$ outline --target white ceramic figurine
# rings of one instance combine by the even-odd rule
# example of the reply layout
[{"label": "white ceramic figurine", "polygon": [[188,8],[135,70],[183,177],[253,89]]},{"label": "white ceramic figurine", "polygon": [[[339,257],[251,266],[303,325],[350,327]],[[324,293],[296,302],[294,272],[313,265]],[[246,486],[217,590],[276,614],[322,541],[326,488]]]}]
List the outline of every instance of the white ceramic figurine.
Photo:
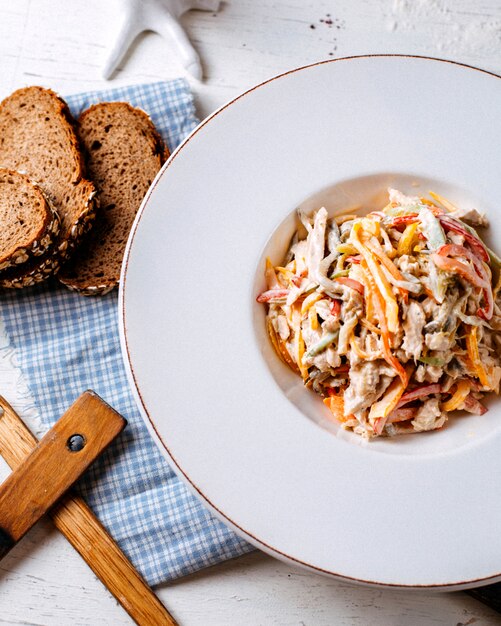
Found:
[{"label": "white ceramic figurine", "polygon": [[202,79],[202,69],[199,57],[179,22],[179,17],[188,10],[195,9],[210,11],[217,11],[221,0],[120,0],[120,25],[118,33],[103,69],[103,75],[106,79],[110,77],[137,36],[144,31],[150,30],[158,33],[163,37],[171,39],[175,44],[181,59],[182,64],[186,71],[198,80]]}]

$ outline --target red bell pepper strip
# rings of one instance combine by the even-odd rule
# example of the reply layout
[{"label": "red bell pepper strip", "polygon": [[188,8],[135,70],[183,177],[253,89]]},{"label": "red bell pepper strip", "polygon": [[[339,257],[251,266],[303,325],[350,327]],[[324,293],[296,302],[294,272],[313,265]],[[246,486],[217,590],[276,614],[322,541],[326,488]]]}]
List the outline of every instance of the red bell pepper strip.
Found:
[{"label": "red bell pepper strip", "polygon": [[[437,254],[444,257],[459,256],[467,259],[471,261],[479,277],[483,282],[482,289],[485,302],[485,306],[477,310],[477,315],[488,321],[492,318],[494,307],[494,300],[490,278],[482,262],[477,255],[471,252],[463,246],[452,244],[446,244],[437,250]],[[457,264],[455,270],[451,267],[449,271],[456,271],[476,286],[480,286],[473,281],[471,275],[462,272],[467,271],[466,265],[458,270]]]},{"label": "red bell pepper strip", "polygon": [[354,255],[346,257],[346,262],[350,262],[354,264],[360,264],[361,260],[361,256],[359,255]]},{"label": "red bell pepper strip", "polygon": [[410,214],[394,217],[392,220],[392,226],[407,225],[412,223],[419,222],[418,214],[416,213],[412,213]]},{"label": "red bell pepper strip", "polygon": [[465,229],[463,225],[456,219],[446,215],[440,215],[439,219],[444,229],[452,231],[462,235],[480,259],[486,262],[489,262],[489,255],[485,246],[481,240]]},{"label": "red bell pepper strip", "polygon": [[348,277],[337,277],[335,281],[356,291],[363,296],[364,294],[364,287],[359,281],[352,279]]},{"label": "red bell pepper strip", "polygon": [[387,424],[390,423],[405,421],[413,419],[417,411],[417,408],[395,408],[389,415],[386,421]]},{"label": "red bell pepper strip", "polygon": [[339,317],[339,316],[341,312],[341,301],[337,299],[332,299],[332,304],[330,310],[331,315],[336,316],[334,317]]},{"label": "red bell pepper strip", "polygon": [[289,289],[271,289],[264,292],[257,296],[256,301],[260,303],[266,303],[286,299],[289,294]]},{"label": "red bell pepper strip", "polygon": [[483,279],[467,265],[459,261],[441,255],[437,253],[432,253],[431,257],[437,267],[441,270],[459,274],[475,286],[484,289],[488,286]]},{"label": "red bell pepper strip", "polygon": [[479,258],[463,246],[454,244],[447,244],[439,248],[436,252],[442,256],[451,257],[464,257],[471,261],[477,271],[482,278],[487,278],[487,275],[483,266]]},{"label": "red bell pepper strip", "polygon": [[437,382],[432,384],[426,384],[409,391],[403,394],[396,408],[400,408],[404,405],[408,403],[417,399],[438,393],[441,391],[441,386]]}]

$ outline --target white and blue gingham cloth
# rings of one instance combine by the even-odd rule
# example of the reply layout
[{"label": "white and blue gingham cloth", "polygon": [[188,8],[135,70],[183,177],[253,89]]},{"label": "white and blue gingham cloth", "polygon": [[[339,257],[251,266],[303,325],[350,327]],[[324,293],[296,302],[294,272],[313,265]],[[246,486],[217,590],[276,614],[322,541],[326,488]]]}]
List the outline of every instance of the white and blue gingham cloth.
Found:
[{"label": "white and blue gingham cloth", "polygon": [[[186,489],[162,457],[144,425],[130,391],[120,351],[118,324],[117,291],[102,297],[86,298],[67,290],[55,281],[32,288],[0,294],[0,309],[7,333],[42,418],[44,427],[49,428],[85,389],[93,389],[128,420],[128,426],[118,440],[97,460],[79,483],[79,491],[133,563],[151,585],[171,580],[251,550],[250,546],[213,517]],[[177,80],[76,95],[66,98],[74,117],[98,101],[124,100],[147,111],[171,150],[197,125],[192,97],[185,80]]]}]

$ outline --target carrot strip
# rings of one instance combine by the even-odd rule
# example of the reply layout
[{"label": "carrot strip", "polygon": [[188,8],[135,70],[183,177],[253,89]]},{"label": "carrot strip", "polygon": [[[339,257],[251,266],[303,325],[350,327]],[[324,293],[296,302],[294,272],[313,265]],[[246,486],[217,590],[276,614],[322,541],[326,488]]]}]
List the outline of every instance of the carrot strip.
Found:
[{"label": "carrot strip", "polygon": [[429,195],[436,201],[443,206],[446,210],[450,212],[454,212],[457,211],[457,207],[451,202],[442,196],[432,191],[428,191]]},{"label": "carrot strip", "polygon": [[365,244],[378,258],[396,280],[403,281],[407,280],[400,272],[394,263],[386,254],[380,246],[379,248],[371,242],[366,242]]},{"label": "carrot strip", "polygon": [[351,419],[356,419],[356,417],[351,414],[345,417],[344,410],[344,400],[343,396],[339,395],[332,395],[323,400],[324,404],[328,407],[333,415],[339,422],[343,423]]},{"label": "carrot strip", "polygon": [[476,374],[481,383],[484,387],[491,388],[491,383],[480,358],[478,346],[477,333],[477,326],[468,326],[466,334],[466,344],[470,360]]},{"label": "carrot strip", "polygon": [[[364,244],[373,252],[395,280],[401,281],[405,281],[405,279],[391,259],[387,256],[383,249],[379,245],[379,247],[368,241]],[[408,291],[402,287],[398,287],[398,290],[406,304],[408,300]]]},{"label": "carrot strip", "polygon": [[[391,339],[385,315],[384,314],[384,302],[382,297],[376,287],[374,278],[369,271],[366,271],[366,279],[370,287],[372,293],[374,309],[379,321],[379,325],[381,329],[381,334],[383,342],[383,354],[385,359],[390,366],[393,367],[403,382],[407,385],[408,381],[406,372],[402,365],[395,356],[391,353]],[[364,259],[360,264],[365,270],[369,270]]]}]

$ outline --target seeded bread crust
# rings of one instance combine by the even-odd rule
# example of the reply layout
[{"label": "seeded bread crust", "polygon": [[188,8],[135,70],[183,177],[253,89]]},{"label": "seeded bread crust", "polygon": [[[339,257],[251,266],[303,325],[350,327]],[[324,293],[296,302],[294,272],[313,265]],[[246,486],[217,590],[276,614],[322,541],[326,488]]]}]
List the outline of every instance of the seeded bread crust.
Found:
[{"label": "seeded bread crust", "polygon": [[58,274],[58,278],[65,286],[84,295],[103,295],[111,291],[118,285],[123,256],[129,232],[138,209],[145,194],[169,153],[148,115],[143,111],[123,102],[96,104],[84,112],[78,120],[78,132],[85,151],[88,170],[99,190],[100,206],[93,229],[85,238],[80,247]]},{"label": "seeded bread crust", "polygon": [[25,281],[25,273],[19,268],[11,269],[9,276],[0,275],[0,285],[12,284],[17,287],[42,280],[59,269],[60,265],[72,252],[92,225],[96,210],[96,190],[93,182],[87,179],[79,142],[75,129],[75,123],[65,102],[52,91],[41,87],[28,87],[16,91],[0,103],[0,166],[24,173],[42,189],[47,200],[53,205],[59,216],[61,225],[55,244],[53,261],[40,258],[38,263],[32,264]]},{"label": "seeded bread crust", "polygon": [[60,229],[59,217],[38,186],[34,184],[24,175],[14,171],[0,168],[0,213],[2,221],[2,226],[0,252],[0,271],[12,267],[25,271],[30,260],[36,257],[41,257],[52,249]]}]

